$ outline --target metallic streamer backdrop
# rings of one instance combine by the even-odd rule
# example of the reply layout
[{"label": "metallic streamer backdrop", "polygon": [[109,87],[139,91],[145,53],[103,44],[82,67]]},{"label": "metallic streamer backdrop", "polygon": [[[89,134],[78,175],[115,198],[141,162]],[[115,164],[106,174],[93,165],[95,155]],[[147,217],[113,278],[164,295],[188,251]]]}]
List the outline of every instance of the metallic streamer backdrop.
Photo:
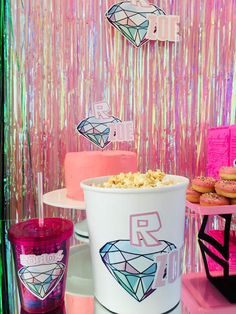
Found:
[{"label": "metallic streamer backdrop", "polygon": [[[9,47],[7,54],[5,123],[6,194],[9,205],[5,216],[14,220],[35,216],[36,200],[36,173],[42,170],[44,177],[44,191],[50,191],[64,186],[63,162],[66,152],[97,149],[75,132],[75,127],[80,120],[84,118],[92,103],[101,100],[106,100],[111,104],[114,115],[126,120],[132,119],[135,124],[135,143],[115,144],[110,148],[136,150],[138,153],[140,170],[160,168],[166,171],[190,177],[206,172],[206,139],[208,127],[232,124],[236,124],[236,0],[153,0],[153,2],[165,10],[167,14],[180,14],[181,41],[177,44],[151,42],[139,49],[135,48],[107,23],[103,13],[116,1],[110,0],[6,0],[6,5],[8,34],[5,41]],[[47,215],[58,215],[57,210],[47,207]]]},{"label": "metallic streamer backdrop", "polygon": [[103,14],[115,2],[111,0],[47,0],[37,1],[24,0],[11,2],[10,49],[8,105],[5,116],[7,135],[7,169],[11,216],[18,217],[34,215],[35,180],[37,171],[43,171],[45,192],[64,186],[63,162],[66,152],[95,149],[75,132],[75,126],[85,116],[93,102],[105,99],[111,104],[114,115],[127,120],[132,119],[135,124],[135,143],[114,144],[113,147],[138,151],[140,170],[159,167],[168,172],[189,176],[204,173],[206,165],[206,137],[208,127],[236,123],[236,13],[236,0],[201,0],[197,1],[181,0],[167,0],[153,1],[168,13],[180,15],[181,42],[176,44],[151,42],[139,49],[135,48],[107,23]]}]

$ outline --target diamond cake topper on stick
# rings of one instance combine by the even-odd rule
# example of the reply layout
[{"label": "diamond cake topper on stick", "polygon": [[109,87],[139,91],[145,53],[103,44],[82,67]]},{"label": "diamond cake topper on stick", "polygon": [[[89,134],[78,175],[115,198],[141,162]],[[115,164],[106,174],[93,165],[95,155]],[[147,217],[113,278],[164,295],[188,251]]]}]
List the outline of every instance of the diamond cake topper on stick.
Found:
[{"label": "diamond cake topper on stick", "polygon": [[82,120],[77,127],[77,131],[84,137],[92,143],[102,149],[108,146],[111,142],[132,141],[134,140],[133,123],[132,121],[125,121],[123,122],[118,118],[112,115],[110,106],[105,102],[98,102],[93,105],[93,109],[90,116]]},{"label": "diamond cake topper on stick", "polygon": [[130,1],[125,1],[115,4],[106,12],[106,16],[108,20],[115,28],[121,32],[123,36],[127,39],[136,47],[140,47],[148,41],[146,37],[148,30],[149,24],[148,15],[153,14],[158,16],[161,15],[165,15],[165,12],[157,6],[153,4],[149,4],[147,1],[141,0],[139,1],[135,0]]},{"label": "diamond cake topper on stick", "polygon": [[150,40],[159,41],[169,41],[176,42],[180,40],[179,31],[179,27],[180,17],[176,15],[166,15],[164,11],[160,8],[154,4],[150,4],[147,0],[132,0],[128,1],[123,1],[119,3],[115,4],[107,11],[105,15],[110,23],[130,42],[136,47],[140,47],[144,44]]},{"label": "diamond cake topper on stick", "polygon": [[97,146],[102,149],[109,145],[110,143],[109,139],[110,129],[110,125],[112,125],[116,123],[121,122],[119,119],[113,116],[107,119],[98,119],[94,116],[91,116],[81,121],[77,128],[78,132],[82,135],[88,140]]}]

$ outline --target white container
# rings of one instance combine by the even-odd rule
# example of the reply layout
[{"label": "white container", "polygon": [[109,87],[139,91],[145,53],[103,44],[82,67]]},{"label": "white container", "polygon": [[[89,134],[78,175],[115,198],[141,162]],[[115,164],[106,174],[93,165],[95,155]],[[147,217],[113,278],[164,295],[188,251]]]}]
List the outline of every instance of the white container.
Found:
[{"label": "white container", "polygon": [[87,215],[95,290],[95,297],[103,306],[113,312],[121,314],[156,314],[170,312],[178,307],[181,297],[181,284],[182,262],[184,239],[185,199],[186,190],[189,180],[184,177],[168,175],[174,181],[175,185],[152,188],[133,189],[103,188],[92,186],[105,181],[109,177],[102,177],[83,181],[81,185],[84,190]]}]

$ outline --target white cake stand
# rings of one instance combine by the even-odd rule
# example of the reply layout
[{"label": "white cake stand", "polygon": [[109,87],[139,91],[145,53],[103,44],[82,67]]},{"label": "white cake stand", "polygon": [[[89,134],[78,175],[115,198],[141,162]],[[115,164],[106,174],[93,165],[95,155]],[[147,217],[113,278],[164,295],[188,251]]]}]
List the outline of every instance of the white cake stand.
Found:
[{"label": "white cake stand", "polygon": [[77,223],[74,227],[75,235],[76,239],[77,239],[82,242],[89,243],[89,237],[88,228],[87,219],[85,219],[82,221]]},{"label": "white cake stand", "polygon": [[[56,207],[63,208],[79,210],[85,210],[85,203],[84,201],[80,201],[69,198],[66,196],[67,190],[65,187],[64,189],[60,189],[49,192],[43,195],[43,202],[48,205]],[[84,220],[79,222],[75,225],[75,229],[76,237],[79,241],[88,243],[89,241],[88,228],[87,224],[87,220],[86,219]]]},{"label": "white cake stand", "polygon": [[66,196],[67,190],[66,188],[62,188],[64,189],[60,189],[49,192],[43,195],[43,202],[48,205],[62,208],[75,209],[81,210],[85,210],[85,203],[84,201],[80,201],[69,198]]}]

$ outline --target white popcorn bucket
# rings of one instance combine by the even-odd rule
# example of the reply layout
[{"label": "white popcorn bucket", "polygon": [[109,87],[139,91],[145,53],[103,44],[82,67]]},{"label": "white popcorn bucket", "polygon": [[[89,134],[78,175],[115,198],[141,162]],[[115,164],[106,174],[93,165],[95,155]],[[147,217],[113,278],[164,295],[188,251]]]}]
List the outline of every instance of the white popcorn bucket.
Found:
[{"label": "white popcorn bucket", "polygon": [[94,292],[97,299],[104,307],[113,312],[124,314],[141,314],[145,313],[152,314],[174,313],[179,305],[181,297],[181,282],[184,236],[185,204],[186,189],[189,182],[188,178],[177,176],[169,175],[166,177],[172,180],[176,184],[162,187],[134,189],[104,188],[94,186],[107,180],[109,177],[103,177],[85,180],[80,184],[84,190],[87,215],[94,282]]}]

